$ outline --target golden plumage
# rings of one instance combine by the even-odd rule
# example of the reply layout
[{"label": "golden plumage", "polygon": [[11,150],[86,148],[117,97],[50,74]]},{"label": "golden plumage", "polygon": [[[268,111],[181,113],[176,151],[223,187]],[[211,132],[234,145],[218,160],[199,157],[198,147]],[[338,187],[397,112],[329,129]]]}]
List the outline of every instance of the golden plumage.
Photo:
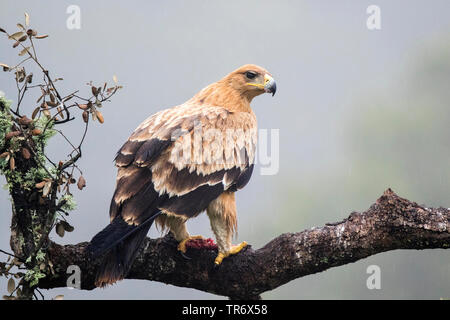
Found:
[{"label": "golden plumage", "polygon": [[[216,263],[220,263],[223,258],[240,250],[231,246],[231,238],[237,227],[235,197],[234,192],[246,185],[252,173],[257,139],[257,124],[255,115],[250,107],[250,103],[254,97],[265,92],[275,93],[276,88],[275,83],[269,73],[263,68],[253,65],[246,65],[231,73],[219,81],[208,86],[182,105],[161,111],[149,117],[139,125],[117,154],[116,163],[118,170],[115,193],[111,202],[110,212],[111,224],[91,240],[91,251],[98,255],[108,251],[105,266],[100,270],[97,280],[99,286],[111,283],[124,277],[139,246],[153,221],[162,227],[168,228],[180,243],[180,250],[185,251],[185,244],[190,238],[185,225],[186,220],[193,217],[206,210],[216,237],[219,253]],[[113,262],[117,255],[126,255],[116,266]],[[121,251],[112,250],[120,244]]]}]

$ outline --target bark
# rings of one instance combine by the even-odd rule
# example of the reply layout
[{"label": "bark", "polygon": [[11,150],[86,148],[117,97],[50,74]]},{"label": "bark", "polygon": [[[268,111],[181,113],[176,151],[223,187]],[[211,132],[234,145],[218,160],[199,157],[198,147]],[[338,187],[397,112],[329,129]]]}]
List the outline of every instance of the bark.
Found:
[{"label": "bark", "polygon": [[[191,260],[184,259],[177,250],[177,242],[170,235],[157,239],[146,239],[127,277],[129,279],[141,279],[157,281],[178,286],[192,288],[228,297],[232,299],[258,299],[263,292],[274,289],[294,279],[353,262],[381,252],[399,249],[417,249],[448,248],[450,244],[449,222],[450,212],[445,208],[427,208],[398,196],[389,188],[368,210],[362,213],[352,212],[349,217],[342,221],[296,233],[282,234],[256,251],[250,245],[237,255],[225,259],[219,267],[215,268],[213,262],[217,252],[213,250],[197,249],[189,249],[187,253]],[[55,274],[49,275],[38,283],[40,288],[66,287],[67,271],[68,265],[78,265],[81,270],[81,289],[91,290],[95,288],[94,281],[98,261],[91,261],[84,252],[88,242],[62,246],[51,242],[48,249],[49,257],[54,266]]]}]

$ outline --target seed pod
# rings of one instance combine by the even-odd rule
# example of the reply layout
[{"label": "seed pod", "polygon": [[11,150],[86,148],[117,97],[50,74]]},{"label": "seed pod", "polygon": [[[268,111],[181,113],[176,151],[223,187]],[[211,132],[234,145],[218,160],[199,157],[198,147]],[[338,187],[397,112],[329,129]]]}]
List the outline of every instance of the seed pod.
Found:
[{"label": "seed pod", "polygon": [[32,114],[32,119],[35,119],[40,109],[40,107],[36,107],[38,108],[35,108]]},{"label": "seed pod", "polygon": [[97,118],[100,123],[104,123],[104,119],[102,114],[101,112],[97,110],[96,113]]},{"label": "seed pod", "polygon": [[32,121],[32,120],[27,117],[28,116],[24,116],[20,118],[18,122],[22,125],[28,125],[33,122]]},{"label": "seed pod", "polygon": [[11,294],[15,289],[15,282],[13,278],[11,278],[8,280],[7,289],[8,293]]},{"label": "seed pod", "polygon": [[40,189],[41,189],[45,186],[46,182],[47,181],[43,181],[41,182],[36,184],[35,187],[35,188]]},{"label": "seed pod", "polygon": [[78,104],[78,107],[82,110],[86,110],[88,107],[88,105],[86,104]]},{"label": "seed pod", "polygon": [[28,37],[29,36],[25,35],[18,39],[19,42],[21,42],[25,41]]},{"label": "seed pod", "polygon": [[11,172],[12,171],[16,170],[15,169],[15,161],[14,157],[10,157],[9,162]]},{"label": "seed pod", "polygon": [[35,136],[40,135],[42,132],[40,129],[36,128],[32,130],[32,135]]},{"label": "seed pod", "polygon": [[51,114],[49,110],[45,109],[44,111],[43,109],[43,114],[50,120],[52,118]]},{"label": "seed pod", "polygon": [[22,155],[24,159],[30,159],[31,155],[29,150],[26,148],[22,148]]},{"label": "seed pod", "polygon": [[2,152],[4,153],[0,154],[0,158],[5,158],[10,155],[9,152]]},{"label": "seed pod", "polygon": [[19,131],[12,131],[8,133],[5,136],[5,140],[8,140],[12,138],[13,137],[19,136],[22,133]]},{"label": "seed pod", "polygon": [[31,72],[26,78],[28,84],[31,84],[32,83],[33,75]]},{"label": "seed pod", "polygon": [[43,188],[43,192],[42,196],[44,197],[48,197],[47,196],[50,192],[51,191],[52,181],[46,181],[46,182]]},{"label": "seed pod", "polygon": [[87,111],[84,111],[82,114],[83,119],[85,123],[88,123],[89,119],[89,115]]}]

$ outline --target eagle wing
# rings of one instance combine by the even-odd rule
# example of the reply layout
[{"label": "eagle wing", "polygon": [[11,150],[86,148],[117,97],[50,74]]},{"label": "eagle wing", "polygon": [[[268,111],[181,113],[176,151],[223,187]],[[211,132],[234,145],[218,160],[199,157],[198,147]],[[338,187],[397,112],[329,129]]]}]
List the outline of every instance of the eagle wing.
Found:
[{"label": "eagle wing", "polygon": [[144,121],[134,132],[118,152],[115,159],[118,170],[115,193],[111,202],[110,211],[111,221],[120,215],[128,224],[138,225],[160,211],[189,218],[194,216],[205,210],[209,203],[225,191],[235,191],[245,186],[251,177],[254,163],[257,135],[257,127],[256,118],[253,112],[231,112],[222,107],[198,105],[187,103],[180,106],[158,112]]}]

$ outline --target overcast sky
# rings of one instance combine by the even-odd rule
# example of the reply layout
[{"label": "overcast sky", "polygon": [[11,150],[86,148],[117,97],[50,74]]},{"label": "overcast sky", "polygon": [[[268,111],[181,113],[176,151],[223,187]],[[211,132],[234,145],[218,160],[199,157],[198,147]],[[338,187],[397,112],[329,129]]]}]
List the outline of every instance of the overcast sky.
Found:
[{"label": "overcast sky", "polygon": [[[98,83],[109,82],[115,74],[124,88],[102,110],[106,123],[92,126],[85,144],[80,164],[87,182],[86,190],[74,192],[78,207],[68,218],[76,230],[61,239],[52,232],[52,239],[60,243],[75,243],[88,240],[109,222],[108,207],[114,189],[116,170],[112,161],[116,152],[138,124],[152,113],[184,102],[205,86],[216,81],[239,66],[248,63],[258,64],[270,71],[277,82],[278,90],[276,96],[263,95],[254,100],[252,106],[257,116],[259,127],[267,130],[279,129],[279,171],[273,175],[261,175],[258,165],[249,185],[237,194],[239,234],[237,241],[247,240],[255,247],[260,247],[282,232],[293,232],[341,219],[354,210],[366,210],[393,182],[386,180],[373,182],[370,189],[363,192],[357,184],[342,190],[342,180],[331,177],[337,172],[351,173],[353,165],[348,157],[345,132],[360,101],[389,97],[403,88],[403,76],[418,55],[440,39],[450,39],[450,2],[445,0],[423,1],[333,1],[64,1],[18,1],[2,0],[0,4],[0,27],[13,31],[25,12],[30,14],[32,27],[50,37],[38,43],[38,54],[43,64],[57,77],[64,77],[60,91],[67,93],[73,89],[89,90],[85,83],[91,80]],[[441,255],[436,252],[396,252],[378,255],[357,263],[299,279],[263,296],[269,298],[379,298],[412,297],[437,298],[450,295],[450,288],[440,288],[441,276],[427,277],[424,291],[423,272],[412,267],[403,274],[401,268],[410,265],[427,266],[427,261]],[[160,299],[219,298],[203,292],[146,281],[126,280],[110,288],[91,291],[79,291],[62,288],[44,291],[47,298],[63,293],[66,298]],[[10,201],[7,192],[3,188],[0,192],[0,249],[9,250]],[[366,289],[366,267],[372,264],[381,265],[386,279],[382,290],[376,292]],[[7,38],[0,37],[0,62],[12,64],[19,58]],[[369,30],[366,25],[368,6],[373,4],[381,8],[381,30]],[[188,223],[190,233],[212,236],[206,214]],[[0,88],[10,100],[15,98],[15,84],[10,74],[0,74]],[[67,28],[69,5],[78,5],[81,11],[81,29]],[[62,140],[49,146],[48,153],[56,158],[65,156],[69,150],[62,149]],[[430,205],[449,205],[448,199],[425,198],[412,200]],[[79,122],[68,125],[67,132],[75,140],[80,137]],[[309,199],[322,193],[329,206]],[[409,189],[395,190],[407,198]],[[0,279],[0,288],[6,288],[6,279]],[[154,229],[149,236],[158,237]]]}]

